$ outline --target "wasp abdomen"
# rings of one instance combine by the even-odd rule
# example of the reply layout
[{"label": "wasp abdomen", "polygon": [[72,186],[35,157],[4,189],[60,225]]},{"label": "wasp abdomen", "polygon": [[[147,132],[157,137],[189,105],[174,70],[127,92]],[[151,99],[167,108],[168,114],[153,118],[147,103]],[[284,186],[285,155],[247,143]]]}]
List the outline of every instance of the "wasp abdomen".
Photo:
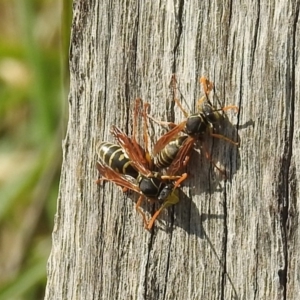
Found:
[{"label": "wasp abdomen", "polygon": [[102,142],[97,145],[97,150],[98,154],[102,161],[115,171],[122,174],[132,176],[130,177],[137,178],[138,176],[138,172],[133,167],[130,160],[125,153],[121,147],[115,144],[108,142]]},{"label": "wasp abdomen", "polygon": [[157,167],[161,168],[165,168],[171,165],[171,164],[176,157],[177,154],[179,150],[184,143],[188,136],[184,135],[179,137],[175,139],[169,143],[157,154],[155,163]]}]

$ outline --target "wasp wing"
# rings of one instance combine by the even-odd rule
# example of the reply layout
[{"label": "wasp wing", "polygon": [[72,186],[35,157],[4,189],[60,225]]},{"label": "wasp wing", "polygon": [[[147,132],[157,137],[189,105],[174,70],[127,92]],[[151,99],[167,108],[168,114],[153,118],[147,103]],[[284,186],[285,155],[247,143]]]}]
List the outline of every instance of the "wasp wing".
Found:
[{"label": "wasp wing", "polygon": [[97,162],[96,166],[98,170],[102,177],[102,180],[105,180],[113,182],[119,186],[124,187],[128,189],[132,190],[142,195],[141,191],[140,190],[137,185],[128,180],[120,174],[116,172],[106,165],[101,162],[102,161],[97,161]]},{"label": "wasp wing", "polygon": [[185,141],[184,143],[179,150],[175,158],[169,167],[167,171],[167,174],[170,175],[174,175],[179,174],[179,173],[186,165],[189,159],[189,157],[190,153],[194,146],[195,140],[193,137],[188,137]]},{"label": "wasp wing", "polygon": [[161,137],[156,143],[153,150],[153,155],[157,155],[165,146],[178,136],[179,133],[184,130],[186,124],[186,120],[180,123],[176,126]]},{"label": "wasp wing", "polygon": [[146,153],[144,149],[133,139],[130,138],[123,132],[118,128],[116,126],[112,126],[112,130],[111,131],[114,136],[119,144],[125,151],[129,158],[132,162],[133,167],[134,167],[143,175],[148,177],[152,174],[150,170],[149,169],[149,162],[146,157]]}]

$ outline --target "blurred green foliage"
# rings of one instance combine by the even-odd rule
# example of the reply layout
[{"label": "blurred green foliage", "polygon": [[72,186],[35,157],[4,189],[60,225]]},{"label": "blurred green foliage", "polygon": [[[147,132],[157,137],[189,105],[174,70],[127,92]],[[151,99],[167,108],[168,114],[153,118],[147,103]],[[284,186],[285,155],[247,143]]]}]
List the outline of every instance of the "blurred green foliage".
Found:
[{"label": "blurred green foliage", "polygon": [[72,4],[70,0],[61,1],[57,0],[0,0],[0,7],[0,158],[0,299],[43,299],[46,281],[46,266],[51,248],[51,235],[56,204],[61,163],[61,141],[64,137],[68,87],[68,57],[69,37],[71,22]]}]

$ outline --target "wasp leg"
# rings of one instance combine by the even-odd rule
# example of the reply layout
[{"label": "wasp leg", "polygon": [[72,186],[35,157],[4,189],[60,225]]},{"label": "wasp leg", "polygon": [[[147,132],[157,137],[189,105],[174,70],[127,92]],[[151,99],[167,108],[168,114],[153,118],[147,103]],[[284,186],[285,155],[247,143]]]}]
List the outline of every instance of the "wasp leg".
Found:
[{"label": "wasp leg", "polygon": [[176,92],[177,88],[177,84],[176,75],[174,74],[173,73],[171,81],[171,85],[173,89],[173,99],[174,101],[183,113],[186,119],[189,115],[188,112],[183,108],[180,102],[177,97]]},{"label": "wasp leg", "polygon": [[145,227],[147,230],[151,230],[153,226],[155,221],[162,211],[164,209],[172,205],[172,203],[169,203],[167,200],[155,213],[152,217],[148,223]]},{"label": "wasp leg", "polygon": [[141,209],[140,206],[143,200],[144,196],[141,195],[138,200],[136,204],[136,207],[135,207],[137,211],[141,214],[143,219],[144,225],[146,227],[148,223],[145,215]]},{"label": "wasp leg", "polygon": [[159,177],[163,180],[173,180],[171,181],[177,180],[182,177],[178,175],[163,175]]},{"label": "wasp leg", "polygon": [[239,111],[239,107],[238,107],[234,105],[230,105],[230,106],[223,107],[222,109],[223,111],[231,109],[235,110],[237,114]]},{"label": "wasp leg", "polygon": [[178,99],[177,99],[175,96],[174,101],[183,113],[186,119],[187,117],[188,119],[189,114],[188,113],[182,106]]},{"label": "wasp leg", "polygon": [[226,171],[221,169],[221,168],[218,167],[214,160],[213,160],[206,147],[203,142],[202,146],[205,153],[206,159],[210,161],[219,172],[226,178],[227,178],[226,173]]},{"label": "wasp leg", "polygon": [[149,152],[149,147],[148,149],[149,142],[148,125],[147,112],[150,106],[150,104],[146,102],[145,104],[144,102],[144,106],[142,114],[144,120],[143,133],[144,145],[145,153],[145,157],[148,163],[149,169],[152,170],[153,168],[153,162],[151,156]]},{"label": "wasp leg", "polygon": [[174,185],[174,189],[178,187],[179,187],[179,186],[181,183],[182,182],[188,177],[187,173],[183,173],[185,174],[182,174],[180,178],[176,181]]},{"label": "wasp leg", "polygon": [[176,180],[175,184],[174,185],[174,189],[178,187],[182,181],[183,182],[186,179],[188,175],[186,174],[188,173],[185,173],[180,176],[172,175],[162,175],[161,178],[163,180],[170,180],[174,181]]},{"label": "wasp leg", "polygon": [[211,131],[210,136],[217,138],[222,139],[236,146],[239,146],[239,142],[235,142],[232,140],[220,134],[212,133]]},{"label": "wasp leg", "polygon": [[104,181],[108,181],[110,180],[104,177],[98,177],[98,179],[94,182],[99,185],[103,184]]},{"label": "wasp leg", "polygon": [[170,200],[165,201],[159,209],[157,210],[148,223],[146,227],[146,229],[151,230],[151,229],[153,226],[155,221],[162,211],[163,210],[166,208],[179,202],[179,200],[178,196],[174,194],[170,194],[172,195],[168,198]]},{"label": "wasp leg", "polygon": [[163,209],[167,207],[168,206],[163,205],[158,209],[160,210],[157,210],[148,223],[148,224],[145,225],[145,227],[147,230],[151,230],[153,226],[155,221]]}]

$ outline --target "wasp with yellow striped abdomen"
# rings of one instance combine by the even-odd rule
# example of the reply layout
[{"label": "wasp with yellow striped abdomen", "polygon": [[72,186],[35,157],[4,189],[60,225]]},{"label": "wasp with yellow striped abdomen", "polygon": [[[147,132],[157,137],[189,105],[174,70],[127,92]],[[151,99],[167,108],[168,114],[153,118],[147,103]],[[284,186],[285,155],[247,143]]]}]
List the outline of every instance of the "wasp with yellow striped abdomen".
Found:
[{"label": "wasp with yellow striped abdomen", "polygon": [[97,144],[97,153],[100,159],[113,170],[119,173],[130,176],[134,178],[138,178],[138,173],[136,169],[134,169],[129,159],[121,147],[115,144],[108,142],[101,142]]},{"label": "wasp with yellow striped abdomen", "polygon": [[[147,169],[147,175],[143,175],[134,169],[132,161],[127,156],[120,146],[106,142],[102,142],[97,145],[97,152],[100,159],[97,161],[97,168],[102,176],[98,181],[98,183],[104,180],[111,181],[123,188],[132,190],[141,195],[137,202],[136,209],[142,214],[146,229],[151,229],[155,220],[163,209],[171,205],[175,204],[179,201],[177,188],[186,177],[185,175],[181,176],[173,176],[161,175],[157,172],[152,172]],[[147,222],[145,215],[140,209],[140,205],[144,197],[154,201],[158,201],[161,205],[159,211]]]},{"label": "wasp with yellow striped abdomen", "polygon": [[[185,116],[185,120],[178,124],[170,122],[162,122],[157,120],[151,116],[147,116],[157,123],[161,125],[172,127],[172,129],[162,136],[156,143],[153,150],[153,154],[157,156],[162,157],[161,153],[166,151],[166,149],[172,142],[176,144],[176,140],[182,141],[176,152],[175,158],[172,154],[170,167],[172,174],[177,174],[186,165],[189,158],[189,154],[197,140],[201,140],[203,148],[205,148],[203,141],[205,140],[204,136],[206,135],[220,139],[222,139],[234,145],[238,146],[240,144],[224,136],[215,132],[216,126],[220,124],[222,119],[224,118],[221,112],[231,109],[238,111],[238,107],[233,105],[224,107],[218,109],[213,106],[209,99],[209,94],[213,88],[213,83],[209,81],[206,77],[201,77],[200,79],[205,95],[197,102],[198,112],[193,114],[189,114],[185,111],[176,97],[173,99],[180,108]],[[218,168],[211,158],[206,149],[205,150],[206,157],[223,173],[224,171]],[[185,135],[180,136],[181,132]]]},{"label": "wasp with yellow striped abdomen", "polygon": [[[112,133],[120,145],[116,145],[108,142],[102,142],[97,144],[97,151],[99,159],[97,163],[97,168],[102,177],[98,181],[98,183],[105,180],[111,181],[123,188],[135,191],[140,195],[135,208],[142,214],[146,229],[151,229],[156,219],[162,210],[168,206],[176,204],[179,200],[178,191],[178,187],[182,181],[186,179],[187,175],[183,173],[181,176],[168,174],[164,175],[156,171],[146,145],[144,148],[137,143],[135,136],[135,130],[132,138],[129,137],[118,128],[112,125]],[[149,221],[147,221],[145,215],[139,207],[144,197],[161,204],[160,208],[155,213]],[[147,138],[144,134],[145,140]]]}]

